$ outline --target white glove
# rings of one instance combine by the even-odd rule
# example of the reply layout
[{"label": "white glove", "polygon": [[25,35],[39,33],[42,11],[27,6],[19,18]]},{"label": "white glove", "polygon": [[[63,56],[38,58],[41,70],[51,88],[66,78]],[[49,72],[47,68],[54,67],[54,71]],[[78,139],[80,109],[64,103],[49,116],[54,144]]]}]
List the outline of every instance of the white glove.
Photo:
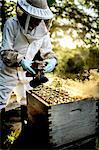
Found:
[{"label": "white glove", "polygon": [[[52,58],[44,60],[45,67],[44,68],[44,72],[47,73],[53,71],[57,63],[56,59],[55,58]],[[47,64],[47,65],[46,66],[46,64]]]},{"label": "white glove", "polygon": [[29,72],[29,73],[36,74],[34,70],[33,70],[31,66],[33,62],[31,60],[23,59],[22,59],[20,63],[23,69]]}]

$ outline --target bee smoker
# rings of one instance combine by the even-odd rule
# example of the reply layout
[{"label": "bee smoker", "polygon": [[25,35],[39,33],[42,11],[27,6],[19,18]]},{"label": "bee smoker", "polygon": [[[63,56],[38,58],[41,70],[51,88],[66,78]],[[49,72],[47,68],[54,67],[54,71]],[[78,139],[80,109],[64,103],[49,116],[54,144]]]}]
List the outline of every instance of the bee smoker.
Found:
[{"label": "bee smoker", "polygon": [[31,68],[33,68],[33,69],[36,73],[37,74],[33,75],[28,72],[26,72],[26,77],[33,77],[33,80],[30,81],[30,86],[34,88],[35,88],[40,85],[48,81],[48,79],[44,74],[43,70],[44,64],[43,66],[43,61],[41,61],[35,60],[32,64]]}]

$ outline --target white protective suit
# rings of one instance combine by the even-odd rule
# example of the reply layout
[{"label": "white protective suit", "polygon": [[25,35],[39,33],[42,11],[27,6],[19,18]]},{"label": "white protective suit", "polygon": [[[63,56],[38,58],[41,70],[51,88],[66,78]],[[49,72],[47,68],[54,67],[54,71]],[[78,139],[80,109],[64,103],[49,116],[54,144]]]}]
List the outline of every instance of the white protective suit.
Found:
[{"label": "white protective suit", "polygon": [[[22,29],[20,25],[16,16],[7,20],[4,27],[2,44],[1,49],[0,51],[5,50],[11,49],[12,50],[18,51],[18,56],[20,60],[25,57],[26,58],[30,60],[34,60],[33,59],[39,50],[40,50],[41,54],[41,56],[43,59],[50,58],[54,57],[54,53],[53,53],[51,45],[50,38],[48,31],[43,20],[42,20],[38,26],[31,31],[31,33],[26,34]],[[12,91],[13,91],[17,94],[17,98],[20,99],[25,96],[27,88],[29,91],[29,84],[28,84],[31,79],[30,77],[26,77],[25,73],[27,72],[23,71],[22,67],[9,67],[4,64],[2,60],[0,60],[0,101],[5,102],[10,98]]]}]

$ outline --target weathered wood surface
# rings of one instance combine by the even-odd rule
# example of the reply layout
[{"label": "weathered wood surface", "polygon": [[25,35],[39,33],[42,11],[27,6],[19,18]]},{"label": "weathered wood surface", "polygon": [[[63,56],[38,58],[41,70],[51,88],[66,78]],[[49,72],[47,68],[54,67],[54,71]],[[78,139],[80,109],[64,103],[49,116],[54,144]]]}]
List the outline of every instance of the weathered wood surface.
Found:
[{"label": "weathered wood surface", "polygon": [[49,133],[51,137],[50,142],[56,145],[57,146],[72,142],[77,140],[81,139],[90,135],[94,135],[96,132],[96,124],[97,120],[96,115],[97,115],[96,110],[96,101],[92,100],[84,100],[82,101],[75,102],[73,103],[63,104],[51,107],[50,111],[48,112],[52,115],[49,117],[50,123],[50,125],[49,126],[51,130]]},{"label": "weathered wood surface", "polygon": [[[39,100],[38,101],[37,96],[31,95],[31,93],[26,93],[28,94],[27,99],[27,108],[28,124],[28,131],[30,131],[30,135],[29,136],[31,137],[30,141],[34,144],[34,148],[36,144],[36,147],[41,148],[46,146],[46,147],[48,146],[49,134],[49,129],[48,114],[48,109],[49,107],[43,103],[43,102],[38,96]],[[23,127],[24,129],[24,126]]]},{"label": "weathered wood surface", "polygon": [[38,124],[38,121],[42,123],[42,120],[43,122],[45,118],[46,120],[44,121],[47,121],[48,117],[48,107],[44,104],[46,103],[43,103],[42,99],[41,99],[35,95],[31,95],[31,93],[27,93],[27,113],[29,121],[32,121],[30,122]]},{"label": "weathered wood surface", "polygon": [[75,142],[70,143],[68,144],[57,147],[57,150],[79,150],[77,149],[82,150],[96,150],[96,137],[94,136],[92,137],[87,137],[84,139],[79,140]]},{"label": "weathered wood surface", "polygon": [[[36,95],[36,96],[33,94],[29,92],[27,92],[27,99],[28,103],[27,107],[28,117],[29,121],[32,121],[32,127],[34,124],[38,124],[38,128],[40,129],[39,125],[41,125],[42,123],[41,129],[44,133],[44,128],[46,128],[45,131],[48,134],[44,134],[43,133],[42,138],[48,138],[49,145],[52,145],[52,147],[58,147],[62,145],[67,144],[72,142],[76,142],[78,140],[85,138],[89,136],[94,136],[96,133],[97,124],[96,123],[98,119],[97,118],[96,104],[98,100],[87,99],[70,103],[64,104],[60,104],[52,106],[48,106],[43,100]],[[46,135],[48,137],[43,137]]]}]

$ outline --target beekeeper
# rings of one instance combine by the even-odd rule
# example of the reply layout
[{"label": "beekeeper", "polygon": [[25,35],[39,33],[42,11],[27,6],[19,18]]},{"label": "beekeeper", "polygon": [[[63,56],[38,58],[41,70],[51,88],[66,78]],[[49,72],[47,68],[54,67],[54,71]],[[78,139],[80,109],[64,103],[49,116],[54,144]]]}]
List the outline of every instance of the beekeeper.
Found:
[{"label": "beekeeper", "polygon": [[39,50],[41,54],[42,59],[43,58],[44,62],[47,62],[47,66],[43,67],[45,72],[50,72],[54,69],[57,62],[56,59],[54,52],[52,50],[50,38],[49,33],[46,26],[44,22],[44,20],[48,20],[52,18],[54,16],[53,15],[47,4],[47,0],[18,0],[16,8],[16,16],[13,17],[7,20],[4,26],[3,34],[2,43],[0,51],[0,109],[4,108],[6,106],[7,102],[10,97],[12,93],[13,90],[16,95],[18,100],[19,99],[26,98],[26,93],[27,87],[29,91],[29,84],[30,78],[26,77],[26,71],[30,72],[35,75],[35,71],[31,68],[31,64],[33,59]]}]

